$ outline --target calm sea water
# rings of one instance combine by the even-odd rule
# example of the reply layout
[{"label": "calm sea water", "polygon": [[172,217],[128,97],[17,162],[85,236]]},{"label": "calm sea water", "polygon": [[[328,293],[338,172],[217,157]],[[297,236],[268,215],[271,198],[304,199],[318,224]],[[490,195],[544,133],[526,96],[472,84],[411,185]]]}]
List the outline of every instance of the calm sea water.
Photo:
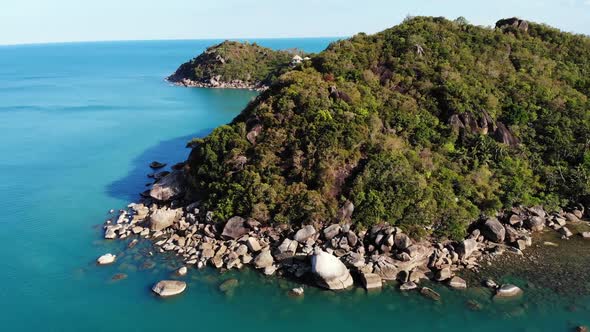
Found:
[{"label": "calm sea water", "polygon": [[[148,256],[149,246],[145,243],[130,251],[125,249],[125,242],[103,241],[101,227],[109,209],[122,207],[144,190],[149,161],[158,160],[172,163],[184,159],[188,152],[184,147],[189,138],[204,135],[216,126],[230,121],[256,95],[250,91],[189,89],[170,86],[162,80],[179,65],[217,41],[160,41],[144,42],[86,43],[0,47],[0,325],[3,331],[127,331],[189,330],[292,331],[328,329],[338,331],[381,330],[418,331],[568,331],[578,324],[590,324],[590,300],[561,297],[543,289],[534,289],[523,280],[515,280],[527,290],[524,299],[502,303],[492,302],[487,291],[477,288],[457,293],[435,285],[444,297],[442,303],[434,303],[415,294],[400,294],[392,284],[380,292],[370,293],[358,289],[336,294],[307,287],[303,299],[290,298],[286,292],[295,285],[287,281],[264,277],[253,271],[233,272],[221,275],[213,270],[191,270],[186,279],[189,284],[187,292],[179,297],[163,300],[152,295],[148,288],[161,278],[170,277],[179,262],[164,255]],[[275,48],[297,47],[309,51],[321,51],[330,39],[259,40],[263,45]],[[107,251],[120,255],[117,264],[97,268],[94,259]],[[241,284],[230,295],[218,291],[219,282],[231,277],[239,278]],[[464,302],[473,298],[482,305],[479,311],[469,310]],[[125,273],[129,278],[119,281],[110,280],[115,273]]]}]

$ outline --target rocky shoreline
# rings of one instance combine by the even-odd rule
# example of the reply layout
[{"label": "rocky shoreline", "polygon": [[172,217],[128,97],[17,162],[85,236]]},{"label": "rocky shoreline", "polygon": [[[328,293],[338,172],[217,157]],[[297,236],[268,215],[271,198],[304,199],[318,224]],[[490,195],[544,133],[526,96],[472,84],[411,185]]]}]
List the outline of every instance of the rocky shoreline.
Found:
[{"label": "rocky shoreline", "polygon": [[[269,276],[273,275],[286,276],[330,290],[347,289],[356,284],[368,289],[380,289],[386,281],[399,281],[401,291],[419,289],[421,294],[434,300],[439,300],[441,296],[428,287],[420,287],[420,282],[428,280],[443,283],[454,289],[465,289],[470,285],[457,274],[465,269],[478,273],[481,261],[503,255],[523,255],[533,243],[533,233],[543,231],[546,227],[558,232],[563,240],[576,235],[589,240],[590,233],[581,231],[573,233],[569,224],[580,224],[585,212],[582,206],[566,211],[548,213],[541,207],[517,207],[494,216],[474,221],[469,236],[460,242],[412,239],[399,228],[388,225],[376,225],[366,230],[357,228],[349,222],[355,207],[349,200],[343,204],[338,213],[338,220],[323,224],[310,224],[297,227],[288,224],[264,225],[255,220],[234,216],[222,224],[212,222],[212,212],[199,210],[199,202],[186,202],[183,198],[187,187],[182,163],[172,167],[172,172],[165,171],[147,175],[156,180],[151,189],[143,193],[140,201],[119,212],[118,216],[111,210],[113,217],[104,223],[104,239],[132,239],[128,246],[135,246],[140,238],[152,241],[155,251],[174,253],[186,264],[177,271],[178,276],[186,274],[189,267],[199,269],[209,266],[222,270],[239,269],[249,265]],[[522,290],[513,285],[498,285],[491,280],[482,279],[482,284],[494,289],[496,297],[512,297],[522,295]],[[159,294],[177,294],[185,290],[186,286],[170,280],[163,280],[154,291]],[[154,169],[164,167],[162,163],[151,163]],[[163,291],[168,283],[171,287],[179,291]],[[116,256],[107,254],[109,264],[113,262]]]},{"label": "rocky shoreline", "polygon": [[176,79],[171,76],[165,79],[166,81],[177,86],[195,88],[208,88],[231,89],[242,89],[256,91],[261,92],[267,90],[268,86],[258,83],[253,83],[245,82],[241,80],[234,80],[227,82],[223,81],[219,75],[214,77],[207,81],[196,81],[186,78],[182,78]]}]

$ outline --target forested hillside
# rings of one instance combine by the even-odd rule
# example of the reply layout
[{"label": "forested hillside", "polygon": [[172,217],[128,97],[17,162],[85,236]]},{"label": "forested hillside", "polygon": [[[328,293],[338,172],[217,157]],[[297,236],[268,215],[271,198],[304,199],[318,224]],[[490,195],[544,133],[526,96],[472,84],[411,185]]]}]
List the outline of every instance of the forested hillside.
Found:
[{"label": "forested hillside", "polygon": [[354,204],[353,223],[366,226],[383,222],[399,226],[412,234],[459,238],[464,236],[468,224],[483,214],[490,215],[511,206],[542,204],[551,209],[583,201],[590,195],[590,102],[590,38],[564,33],[547,26],[510,19],[493,29],[470,25],[463,19],[452,21],[441,18],[416,17],[388,30],[372,35],[361,34],[332,44],[323,52],[267,81],[274,83],[255,100],[230,124],[219,127],[208,136],[189,143],[193,148],[188,164],[193,197],[202,200],[204,210],[214,211],[215,218],[222,222],[235,215],[254,218],[263,223],[311,223],[337,220],[340,207],[348,200]]}]

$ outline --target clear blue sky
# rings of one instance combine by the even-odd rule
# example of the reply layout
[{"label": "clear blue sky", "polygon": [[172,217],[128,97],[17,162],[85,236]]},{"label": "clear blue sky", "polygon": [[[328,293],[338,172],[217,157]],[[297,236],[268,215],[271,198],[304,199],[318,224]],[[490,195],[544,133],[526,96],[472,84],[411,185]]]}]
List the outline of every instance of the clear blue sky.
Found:
[{"label": "clear blue sky", "polygon": [[472,24],[491,25],[501,18],[515,16],[549,24],[567,31],[590,34],[590,0],[494,0],[490,1],[464,0],[297,0],[290,1],[274,0],[39,0],[3,0],[0,6],[0,44],[76,41],[219,38],[284,37],[346,36],[361,32],[373,33],[397,24],[408,15],[444,16],[450,18],[465,16]]}]

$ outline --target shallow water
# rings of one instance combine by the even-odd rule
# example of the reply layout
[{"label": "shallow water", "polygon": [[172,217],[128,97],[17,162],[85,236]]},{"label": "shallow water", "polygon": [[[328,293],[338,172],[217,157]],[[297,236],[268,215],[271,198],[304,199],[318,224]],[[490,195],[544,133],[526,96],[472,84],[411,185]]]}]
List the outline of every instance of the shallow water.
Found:
[{"label": "shallow water", "polygon": [[[186,158],[185,143],[192,137],[205,135],[214,127],[230,121],[256,94],[250,91],[189,89],[170,86],[162,79],[182,63],[216,41],[170,41],[62,44],[0,47],[0,241],[3,245],[0,251],[0,325],[6,331],[82,331],[203,329],[268,331],[330,328],[341,331],[377,329],[425,331],[568,331],[578,324],[590,325],[590,298],[560,295],[545,287],[533,287],[524,277],[507,274],[506,278],[524,287],[526,293],[522,299],[500,303],[492,301],[487,290],[475,288],[460,293],[435,285],[443,296],[442,303],[434,303],[414,293],[401,294],[392,283],[380,292],[370,293],[357,289],[340,293],[327,292],[307,287],[304,298],[291,298],[286,293],[295,285],[288,281],[264,277],[250,270],[223,274],[207,269],[199,271],[191,269],[186,279],[189,283],[187,292],[179,297],[163,300],[152,295],[148,288],[157,280],[169,276],[179,264],[174,258],[164,255],[149,256],[149,243],[142,243],[132,250],[125,250],[126,241],[104,241],[100,227],[109,209],[122,207],[144,190],[149,161],[158,160],[173,163]],[[328,39],[260,40],[263,45],[278,48],[297,47],[318,52],[329,43]],[[97,268],[94,259],[107,251],[120,255],[117,264]],[[218,285],[229,277],[239,278],[239,285],[230,295],[219,292]],[[482,310],[472,311],[466,305],[467,300],[476,300]],[[126,273],[126,280],[110,280],[116,273]]]}]

